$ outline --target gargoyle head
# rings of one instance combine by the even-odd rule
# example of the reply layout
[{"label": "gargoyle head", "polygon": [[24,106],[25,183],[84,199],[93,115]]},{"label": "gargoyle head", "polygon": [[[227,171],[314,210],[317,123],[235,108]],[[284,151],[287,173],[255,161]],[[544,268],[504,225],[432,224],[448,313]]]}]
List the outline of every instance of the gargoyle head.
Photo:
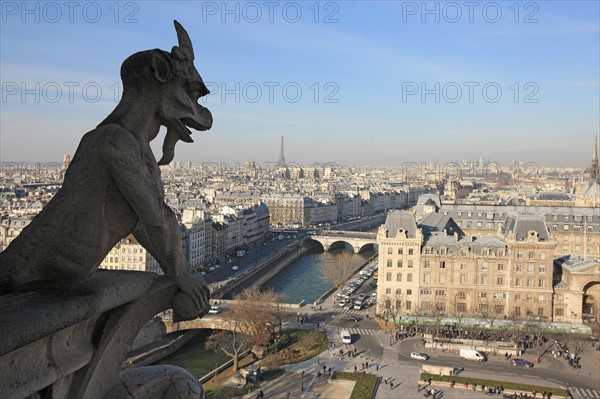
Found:
[{"label": "gargoyle head", "polygon": [[174,46],[170,53],[158,49],[145,51],[134,54],[124,61],[121,68],[121,77],[123,81],[123,99],[131,97],[130,101],[137,101],[140,96],[153,96],[158,97],[156,111],[160,124],[167,127],[167,132],[163,145],[163,155],[157,164],[162,165],[168,164],[173,160],[176,143],[180,140],[187,142],[193,142],[189,128],[201,131],[210,129],[213,121],[210,111],[196,102],[201,97],[210,93],[194,65],[194,51],[189,36],[179,22],[173,21],[178,35],[178,46]]}]

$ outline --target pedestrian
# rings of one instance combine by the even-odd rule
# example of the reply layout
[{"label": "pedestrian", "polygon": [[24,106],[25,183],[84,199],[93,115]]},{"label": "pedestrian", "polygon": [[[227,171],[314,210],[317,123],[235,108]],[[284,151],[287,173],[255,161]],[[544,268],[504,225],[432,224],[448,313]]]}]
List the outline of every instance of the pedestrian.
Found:
[{"label": "pedestrian", "polygon": [[319,370],[317,376],[320,381],[321,373]]},{"label": "pedestrian", "polygon": [[326,365],[323,365],[323,374],[325,374],[326,370]]},{"label": "pedestrian", "polygon": [[365,368],[368,368],[369,366],[368,361],[366,361],[365,364]]},{"label": "pedestrian", "polygon": [[358,366],[354,365],[354,370],[355,374],[357,371],[357,367]]},{"label": "pedestrian", "polygon": [[262,390],[259,390],[259,391],[258,395],[260,399],[263,399],[264,398],[264,394]]},{"label": "pedestrian", "polygon": [[390,390],[394,389],[393,388],[393,382],[390,381]]},{"label": "pedestrian", "polygon": [[417,384],[417,392],[420,392],[421,386],[420,388],[420,384]]},{"label": "pedestrian", "polygon": [[376,370],[378,371],[380,366],[379,363],[376,363]]},{"label": "pedestrian", "polygon": [[385,376],[384,381],[385,385],[389,384],[388,383],[388,378],[386,377]]}]

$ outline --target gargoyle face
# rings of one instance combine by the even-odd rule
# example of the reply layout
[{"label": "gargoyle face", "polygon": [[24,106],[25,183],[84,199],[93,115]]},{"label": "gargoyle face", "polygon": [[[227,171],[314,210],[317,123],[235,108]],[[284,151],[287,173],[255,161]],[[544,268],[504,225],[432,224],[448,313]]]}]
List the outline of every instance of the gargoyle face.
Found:
[{"label": "gargoyle face", "polygon": [[163,145],[163,155],[157,164],[165,165],[173,161],[175,145],[178,141],[193,142],[189,128],[201,131],[207,130],[211,128],[213,121],[210,111],[197,103],[199,98],[210,93],[193,64],[194,56],[191,41],[186,31],[178,22],[174,21],[178,37],[179,46],[173,47],[171,53],[161,52],[152,60],[155,73],[155,78],[161,82],[161,88],[160,103],[158,107],[158,116],[162,125],[167,126],[167,133]]}]

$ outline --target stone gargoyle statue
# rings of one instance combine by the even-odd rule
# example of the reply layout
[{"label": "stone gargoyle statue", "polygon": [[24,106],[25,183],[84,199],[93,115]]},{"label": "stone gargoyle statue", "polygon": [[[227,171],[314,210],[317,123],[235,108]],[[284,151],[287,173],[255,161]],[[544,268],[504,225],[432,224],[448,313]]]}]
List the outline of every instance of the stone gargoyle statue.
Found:
[{"label": "stone gargoyle statue", "polygon": [[[138,52],[127,58],[121,66],[123,89],[122,99],[110,115],[93,130],[84,135],[66,172],[62,187],[47,205],[0,255],[0,295],[22,290],[45,281],[77,281],[89,278],[117,242],[131,233],[151,253],[165,273],[174,279],[180,291],[174,299],[174,315],[187,319],[204,315],[209,309],[209,291],[203,278],[191,270],[182,250],[177,220],[174,213],[164,202],[164,193],[159,166],[170,163],[174,156],[174,149],[177,141],[192,142],[188,127],[201,131],[210,129],[213,121],[211,113],[196,101],[209,92],[193,63],[194,53],[187,31],[175,20],[179,46],[172,47],[171,53],[157,49]],[[167,128],[162,157],[157,163],[149,144],[158,135],[161,125]]]}]

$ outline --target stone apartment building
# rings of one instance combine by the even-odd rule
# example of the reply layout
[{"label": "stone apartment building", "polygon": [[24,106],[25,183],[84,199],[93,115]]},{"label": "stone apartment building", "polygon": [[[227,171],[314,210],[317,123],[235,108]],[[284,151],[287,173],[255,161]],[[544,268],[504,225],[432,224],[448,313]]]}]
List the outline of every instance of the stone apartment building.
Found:
[{"label": "stone apartment building", "polygon": [[377,236],[379,249],[378,292],[377,314],[386,315],[441,315],[459,317],[474,316],[486,319],[523,318],[533,317],[548,321],[553,318],[553,262],[556,243],[551,237],[542,218],[538,215],[518,214],[509,216],[501,231],[494,235],[466,235],[448,215],[430,214],[418,225],[412,212],[402,211],[388,213],[385,224],[380,227]]},{"label": "stone apartment building", "polygon": [[157,262],[147,250],[140,244],[137,241],[133,235],[129,236],[119,241],[111,250],[102,262],[99,267],[104,269],[115,270],[122,270],[141,271],[154,272],[159,274],[163,274]]}]

